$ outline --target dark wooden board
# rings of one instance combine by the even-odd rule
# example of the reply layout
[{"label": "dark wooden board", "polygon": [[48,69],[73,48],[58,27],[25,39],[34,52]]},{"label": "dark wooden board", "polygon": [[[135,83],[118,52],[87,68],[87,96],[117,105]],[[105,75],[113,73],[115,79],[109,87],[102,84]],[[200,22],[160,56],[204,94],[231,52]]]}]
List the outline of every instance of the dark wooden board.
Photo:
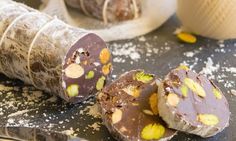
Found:
[{"label": "dark wooden board", "polygon": [[[186,44],[179,42],[173,33],[180,25],[175,15],[157,30],[143,37],[136,38],[132,40],[120,41],[109,43],[108,44],[114,55],[114,66],[113,79],[126,71],[134,69],[144,69],[148,72],[153,73],[162,78],[172,69],[185,62],[191,66],[197,72],[204,70],[207,61],[209,65],[213,61],[213,65],[208,66],[208,68],[213,67],[212,71],[207,73],[210,78],[215,77],[214,81],[223,91],[229,102],[231,113],[232,111],[229,127],[222,132],[211,138],[204,139],[193,135],[189,135],[182,133],[180,133],[171,140],[184,141],[192,140],[195,141],[207,140],[212,141],[236,141],[236,134],[233,133],[236,131],[236,96],[231,95],[231,90],[235,88],[236,75],[232,68],[236,66],[236,40],[225,41],[224,43],[219,43],[219,41],[198,37],[198,42],[195,44]],[[78,135],[78,136],[92,141],[109,140],[113,140],[106,128],[102,124],[98,131],[88,126],[98,122],[100,126],[101,119],[86,114],[86,107],[94,104],[95,100],[94,98],[90,99],[89,102],[74,105],[66,104],[61,100],[49,94],[41,93],[38,97],[31,99],[22,92],[24,92],[30,95],[36,91],[32,86],[25,86],[22,81],[9,79],[2,75],[0,75],[0,84],[11,87],[15,85],[15,89],[10,92],[2,91],[0,95],[1,102],[0,107],[0,112],[4,113],[0,117],[0,126],[15,126],[13,127],[23,126],[41,128],[45,130],[58,131],[70,130],[71,127],[73,130],[80,129],[74,133]],[[118,54],[126,48],[130,54]],[[31,2],[33,7],[38,6],[38,1]],[[27,111],[20,114],[14,115],[17,111],[23,111]],[[55,99],[52,101],[48,101],[48,99]],[[14,106],[9,106],[10,103]]]}]

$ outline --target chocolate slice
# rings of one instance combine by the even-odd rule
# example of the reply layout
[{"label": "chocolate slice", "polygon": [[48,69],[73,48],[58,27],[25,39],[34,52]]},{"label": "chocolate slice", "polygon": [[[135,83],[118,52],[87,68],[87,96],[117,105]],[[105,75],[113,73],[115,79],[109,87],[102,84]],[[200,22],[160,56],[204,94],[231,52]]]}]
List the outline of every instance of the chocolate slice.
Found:
[{"label": "chocolate slice", "polygon": [[82,101],[83,99],[87,99],[91,94],[101,90],[105,84],[108,75],[110,74],[112,65],[111,64],[111,56],[110,52],[101,38],[94,34],[88,34],[76,43],[68,52],[65,58],[65,61],[63,65],[62,83],[64,84],[63,87],[65,91],[66,95],[66,99],[70,99],[69,101],[74,103],[78,101]]},{"label": "chocolate slice", "polygon": [[1,48],[0,57],[0,72],[11,78],[16,78],[21,80],[28,84],[32,84],[37,88],[46,92],[57,95],[69,102],[76,103],[83,101],[102,89],[111,71],[111,55],[105,43],[101,38],[94,34],[78,28],[71,26],[56,18],[51,17],[47,15],[20,3],[14,2],[10,0],[0,0],[0,44]]},{"label": "chocolate slice", "polygon": [[112,83],[104,88],[102,92],[98,95],[98,99],[102,113],[103,120],[106,126],[116,139],[121,140],[168,140],[175,135],[176,131],[166,128],[166,125],[161,119],[158,115],[157,104],[157,85],[155,84],[155,80],[154,75],[146,74],[140,70],[135,70],[124,74],[117,80]]},{"label": "chocolate slice", "polygon": [[230,112],[228,103],[224,95],[218,87],[210,80],[208,80],[205,76],[196,73],[190,70],[186,67],[180,67],[173,70],[166,76],[164,80],[160,85],[158,90],[159,94],[158,98],[159,100],[158,107],[160,115],[167,124],[171,128],[189,133],[198,135],[202,137],[209,137],[214,135],[218,133],[222,130],[229,125]]}]

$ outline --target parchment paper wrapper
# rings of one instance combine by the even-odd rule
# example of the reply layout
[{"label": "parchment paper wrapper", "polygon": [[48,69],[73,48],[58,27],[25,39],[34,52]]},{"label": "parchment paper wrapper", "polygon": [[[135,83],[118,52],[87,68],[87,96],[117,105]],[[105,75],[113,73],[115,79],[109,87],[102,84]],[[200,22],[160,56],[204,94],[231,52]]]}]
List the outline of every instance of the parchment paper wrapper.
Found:
[{"label": "parchment paper wrapper", "polygon": [[[65,134],[49,131],[45,131],[42,129],[31,128],[25,127],[1,127],[0,130],[0,137],[3,137],[9,139],[13,141],[85,141],[87,140],[76,137],[69,136]],[[3,138],[2,141],[5,141]]]},{"label": "parchment paper wrapper", "polygon": [[176,8],[176,0],[142,0],[142,13],[139,18],[127,21],[109,24],[104,24],[104,22],[95,18],[86,15],[76,9],[67,8],[65,5],[64,0],[48,0],[43,0],[46,6],[41,7],[41,10],[51,15],[59,17],[68,23],[72,25],[87,29],[88,30],[99,35],[101,37],[106,41],[110,41],[133,38],[138,36],[146,34],[154,30],[160,26],[175,12]]},{"label": "parchment paper wrapper", "polygon": [[236,5],[236,0],[178,0],[178,7],[177,14],[183,25],[183,30],[190,32],[192,32],[199,35],[211,38],[224,40],[225,39],[231,39],[236,38]]},{"label": "parchment paper wrapper", "polygon": [[[37,11],[22,4],[14,2],[10,0],[0,0],[0,45],[1,49],[0,56],[0,72],[11,78],[16,78],[21,80],[28,84],[31,84],[44,91],[58,95],[67,101],[75,103],[83,101],[92,95],[104,85],[111,66],[109,52],[103,40],[94,34],[81,29],[70,26],[59,20]],[[96,91],[96,84],[100,78],[101,78],[99,87]],[[100,59],[105,56],[106,61]],[[106,71],[103,75],[102,69]],[[89,78],[87,76],[90,71]]]}]

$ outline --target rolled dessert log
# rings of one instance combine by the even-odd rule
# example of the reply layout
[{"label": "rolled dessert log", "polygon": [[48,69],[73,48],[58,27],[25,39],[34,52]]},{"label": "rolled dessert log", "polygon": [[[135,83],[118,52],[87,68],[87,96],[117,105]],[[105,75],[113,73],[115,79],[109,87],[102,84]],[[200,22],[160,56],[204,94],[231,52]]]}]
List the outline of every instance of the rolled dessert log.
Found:
[{"label": "rolled dessert log", "polygon": [[94,34],[81,29],[72,27],[57,19],[44,14],[25,5],[8,0],[0,0],[0,45],[1,49],[0,54],[0,72],[11,78],[16,78],[21,80],[28,84],[32,84],[37,88],[57,95],[69,102],[76,103],[85,100],[103,87],[111,70],[111,55],[105,43],[101,38]]},{"label": "rolled dessert log", "polygon": [[108,22],[112,22],[123,21],[133,19],[139,17],[141,12],[141,0],[65,0],[65,1],[69,6],[80,9],[82,12],[88,16],[92,16],[98,19],[102,20],[106,23]]},{"label": "rolled dessert log", "polygon": [[224,95],[221,91],[213,82],[209,80],[204,76],[200,74],[195,73],[186,67],[181,67],[171,71],[165,78],[163,82],[159,85],[158,89],[159,93],[158,98],[159,100],[158,105],[159,113],[162,118],[168,125],[171,128],[185,132],[198,135],[202,137],[209,137],[214,135],[220,132],[229,125],[230,112],[228,103]]},{"label": "rolled dessert log", "polygon": [[[64,134],[59,132],[47,131],[43,129],[39,128],[21,127],[0,127],[0,133],[1,141],[7,141],[8,138],[9,140],[10,141],[87,141],[87,140],[69,135]],[[6,139],[6,140],[3,139],[6,138]]]},{"label": "rolled dessert log", "polygon": [[166,128],[166,125],[163,121],[158,115],[157,102],[158,102],[157,95],[157,84],[156,86],[154,75],[146,74],[140,70],[136,70],[125,73],[121,76],[117,80],[105,87],[102,91],[98,96],[98,102],[100,106],[103,121],[108,129],[117,140],[131,141],[152,140],[162,140],[160,141],[170,140],[176,133],[176,131]]}]

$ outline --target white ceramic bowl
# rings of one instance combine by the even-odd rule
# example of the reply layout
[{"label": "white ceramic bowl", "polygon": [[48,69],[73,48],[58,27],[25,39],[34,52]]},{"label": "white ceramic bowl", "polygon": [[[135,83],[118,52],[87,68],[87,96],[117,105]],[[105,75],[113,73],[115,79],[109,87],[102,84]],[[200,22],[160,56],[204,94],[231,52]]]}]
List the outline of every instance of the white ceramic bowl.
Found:
[{"label": "white ceramic bowl", "polygon": [[179,18],[182,23],[183,27],[184,30],[203,36],[207,37],[221,40],[230,39],[236,38],[236,0],[178,0],[177,14]]}]

